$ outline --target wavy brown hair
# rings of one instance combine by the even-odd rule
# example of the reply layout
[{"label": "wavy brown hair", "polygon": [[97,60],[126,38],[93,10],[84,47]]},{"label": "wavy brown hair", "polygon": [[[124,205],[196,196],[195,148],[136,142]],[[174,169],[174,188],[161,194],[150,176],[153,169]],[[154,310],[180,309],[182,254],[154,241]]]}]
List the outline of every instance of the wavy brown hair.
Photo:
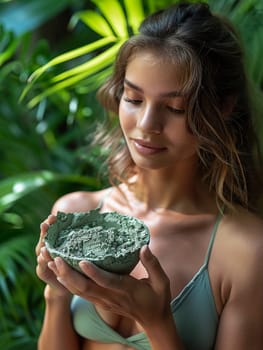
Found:
[{"label": "wavy brown hair", "polygon": [[[98,99],[110,115],[117,115],[120,101],[123,91],[123,84],[127,65],[138,51],[152,51],[166,60],[180,66],[184,74],[182,85],[182,92],[186,99],[186,112],[188,129],[195,135],[199,142],[199,148],[198,152],[200,168],[203,180],[215,194],[219,206],[224,205],[228,208],[232,208],[236,205],[240,205],[251,210],[256,210],[260,186],[257,167],[260,159],[256,137],[253,127],[253,118],[249,92],[249,86],[244,67],[244,57],[238,36],[233,27],[227,20],[217,15],[212,14],[207,4],[201,3],[180,3],[153,14],[146,18],[142,23],[139,30],[139,34],[132,37],[122,46],[116,59],[113,74],[98,92]],[[136,168],[130,156],[120,128],[118,124],[111,132],[107,131],[101,139],[105,147],[111,150],[108,160],[108,165],[111,182],[115,184],[122,182],[128,183],[132,175],[136,173]]]}]

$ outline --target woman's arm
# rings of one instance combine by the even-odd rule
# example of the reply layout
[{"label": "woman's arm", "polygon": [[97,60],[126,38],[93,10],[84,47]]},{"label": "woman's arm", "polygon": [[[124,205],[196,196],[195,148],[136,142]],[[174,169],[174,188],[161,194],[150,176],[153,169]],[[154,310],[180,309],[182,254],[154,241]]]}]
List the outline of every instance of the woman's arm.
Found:
[{"label": "woman's arm", "polygon": [[41,333],[39,337],[38,344],[38,350],[80,350],[80,339],[73,329],[71,320],[70,307],[71,296],[69,295],[62,296],[54,291],[51,287],[47,285],[44,293],[46,305],[44,320]]},{"label": "woman's arm", "polygon": [[141,323],[150,342],[152,350],[184,350],[185,348],[176,330],[176,326],[174,320],[170,307],[170,301],[171,297],[170,292],[170,283],[168,278],[165,274],[157,258],[152,254],[148,248],[147,249],[143,248],[141,255],[141,260],[147,271],[154,289],[159,297],[161,307],[158,311],[158,307],[153,307],[158,312],[152,314],[151,317],[146,318],[146,323],[143,319]]},{"label": "woman's arm", "polygon": [[[239,286],[238,290],[234,287],[221,315],[215,350],[234,350],[232,349],[245,350],[249,349],[258,350],[263,349],[263,269],[258,270],[258,276],[252,279],[249,275],[246,283]],[[262,265],[262,259],[257,262],[260,265]],[[247,276],[245,272],[243,276]]]},{"label": "woman's arm", "polygon": [[163,322],[158,325],[156,326],[158,327],[152,327],[147,331],[146,332],[151,345],[151,349],[154,350],[185,350],[185,348],[180,339],[176,331],[174,320],[171,317],[171,320],[167,319],[167,322]]},{"label": "woman's arm", "polygon": [[244,214],[227,223],[227,231],[222,233],[225,237],[225,243],[222,252],[224,251],[224,258],[222,262],[223,279],[223,286],[230,286],[222,288],[222,299],[224,303],[224,307],[221,314],[215,350],[246,350],[248,349],[259,350],[263,349],[263,246],[263,224],[261,220],[256,219],[252,216]]},{"label": "woman's arm", "polygon": [[52,209],[52,214],[41,225],[41,229],[39,241],[36,247],[37,263],[36,273],[40,279],[46,283],[44,296],[45,300],[45,309],[44,320],[38,342],[38,350],[80,350],[80,339],[73,329],[71,318],[70,305],[72,294],[58,282],[56,276],[50,267],[53,263],[53,260],[48,253],[43,242],[43,239],[50,224],[54,223],[56,219],[55,214],[59,211],[86,211],[96,207],[101,197],[105,191],[91,193],[85,192],[73,192],[62,197],[57,200]]},{"label": "woman's arm", "polygon": [[45,247],[43,241],[48,225],[55,221],[55,216],[51,215],[45,222],[41,224],[41,230],[39,242],[36,247],[37,263],[36,272],[39,278],[46,283],[44,294],[45,302],[45,310],[44,319],[41,332],[38,341],[38,350],[80,350],[78,335],[74,332],[71,322],[70,305],[72,294],[58,282],[56,276],[49,267],[53,260],[50,256]]}]

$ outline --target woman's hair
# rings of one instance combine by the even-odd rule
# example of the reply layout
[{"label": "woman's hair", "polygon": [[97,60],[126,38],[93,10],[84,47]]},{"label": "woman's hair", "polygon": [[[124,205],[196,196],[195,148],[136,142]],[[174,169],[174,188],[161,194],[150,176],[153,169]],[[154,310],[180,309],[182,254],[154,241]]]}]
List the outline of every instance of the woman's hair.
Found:
[{"label": "woman's hair", "polygon": [[[179,3],[149,16],[141,24],[138,35],[133,36],[124,43],[120,50],[115,63],[113,74],[98,92],[98,98],[110,115],[117,115],[120,101],[123,91],[124,78],[127,65],[137,52],[150,51],[162,58],[180,66],[184,74],[184,80],[182,86],[182,92],[186,100],[186,111],[187,125],[191,133],[196,136],[199,143],[198,151],[200,170],[203,180],[215,194],[219,206],[224,206],[231,208],[238,204],[255,211],[259,185],[257,175],[257,166],[259,153],[253,126],[252,109],[250,105],[249,88],[243,62],[243,53],[236,32],[228,21],[210,12],[208,5],[204,3]],[[122,182],[128,183],[137,170],[127,148],[120,128],[118,124],[110,134],[107,130],[106,137],[102,138],[105,146],[111,150],[108,160],[108,165],[111,182],[115,184]]]}]

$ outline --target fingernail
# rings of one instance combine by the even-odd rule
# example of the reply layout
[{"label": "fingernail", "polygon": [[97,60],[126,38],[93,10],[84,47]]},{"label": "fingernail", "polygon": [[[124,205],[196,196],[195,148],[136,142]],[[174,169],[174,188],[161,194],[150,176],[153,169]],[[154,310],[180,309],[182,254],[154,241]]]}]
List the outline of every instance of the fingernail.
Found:
[{"label": "fingernail", "polygon": [[54,261],[49,261],[47,264],[49,269],[54,270],[55,269],[55,265]]},{"label": "fingernail", "polygon": [[56,265],[58,268],[62,266],[63,263],[62,258],[58,257],[55,257],[54,261]]},{"label": "fingernail", "polygon": [[80,268],[83,268],[86,269],[88,268],[93,264],[87,261],[80,261],[79,264]]}]

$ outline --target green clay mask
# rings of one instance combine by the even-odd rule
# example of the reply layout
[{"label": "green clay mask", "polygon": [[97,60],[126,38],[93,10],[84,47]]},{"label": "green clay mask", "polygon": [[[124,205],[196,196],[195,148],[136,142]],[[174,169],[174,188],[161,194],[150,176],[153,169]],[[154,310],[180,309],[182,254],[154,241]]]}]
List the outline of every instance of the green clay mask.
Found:
[{"label": "green clay mask", "polygon": [[60,256],[70,265],[77,270],[81,271],[78,265],[80,261],[85,260],[90,261],[105,270],[112,272],[124,274],[130,273],[139,261],[139,251],[142,246],[149,243],[150,237],[148,228],[143,222],[133,217],[112,212],[100,213],[98,208],[86,213],[68,213],[58,212],[56,222],[50,226],[44,239],[47,249],[52,257]]}]

